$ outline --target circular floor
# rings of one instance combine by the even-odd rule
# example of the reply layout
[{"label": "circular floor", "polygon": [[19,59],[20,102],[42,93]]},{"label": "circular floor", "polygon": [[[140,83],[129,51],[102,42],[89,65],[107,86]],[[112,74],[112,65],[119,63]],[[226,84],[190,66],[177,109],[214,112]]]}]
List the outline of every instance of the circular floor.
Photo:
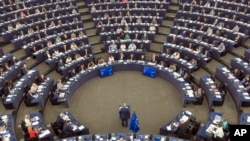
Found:
[{"label": "circular floor", "polygon": [[[182,98],[173,85],[160,77],[152,78],[144,76],[141,72],[125,71],[120,72],[116,72],[111,76],[103,78],[97,77],[89,81],[80,87],[73,96],[70,102],[70,108],[66,109],[66,105],[53,106],[50,104],[46,104],[45,115],[45,119],[46,123],[50,122],[54,122],[59,112],[66,111],[70,111],[76,119],[88,127],[89,127],[91,133],[99,133],[122,132],[130,132],[127,128],[123,128],[119,119],[118,110],[118,105],[125,102],[131,105],[131,109],[135,109],[138,117],[141,128],[140,133],[144,133],[159,134],[159,130],[161,126],[169,122],[183,109],[182,104]],[[200,110],[201,106],[190,105],[187,109],[198,114],[199,118],[205,121],[207,117],[208,109],[204,103],[202,109],[207,109],[206,111]]]}]

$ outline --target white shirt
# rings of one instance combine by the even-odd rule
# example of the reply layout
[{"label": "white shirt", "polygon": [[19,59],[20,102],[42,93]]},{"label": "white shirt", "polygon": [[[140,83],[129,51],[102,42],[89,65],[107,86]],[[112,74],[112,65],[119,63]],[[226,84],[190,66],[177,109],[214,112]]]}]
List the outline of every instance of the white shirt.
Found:
[{"label": "white shirt", "polygon": [[129,50],[136,50],[136,45],[133,43],[131,43],[128,47]]},{"label": "white shirt", "polygon": [[223,138],[224,136],[224,132],[222,128],[223,127],[218,127],[214,132],[213,130],[214,137],[216,137]]}]

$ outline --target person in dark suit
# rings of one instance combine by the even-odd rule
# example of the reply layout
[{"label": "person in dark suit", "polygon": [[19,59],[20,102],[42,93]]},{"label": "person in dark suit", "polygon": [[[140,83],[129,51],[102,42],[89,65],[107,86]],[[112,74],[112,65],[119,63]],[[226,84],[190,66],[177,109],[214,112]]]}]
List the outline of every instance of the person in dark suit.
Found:
[{"label": "person in dark suit", "polygon": [[38,82],[38,84],[40,84],[46,81],[46,76],[44,74],[40,74],[37,80]]},{"label": "person in dark suit", "polygon": [[14,55],[10,61],[10,65],[12,66],[19,61],[18,60]]},{"label": "person in dark suit", "polygon": [[129,126],[128,125],[128,120],[130,117],[130,113],[129,109],[126,104],[127,103],[123,103],[122,107],[119,108],[119,112],[120,118],[122,122],[122,126],[125,127]]},{"label": "person in dark suit", "polygon": [[23,75],[27,73],[28,71],[27,65],[25,64],[23,64],[23,66],[21,70],[21,74]]},{"label": "person in dark suit", "polygon": [[72,125],[70,120],[67,120],[65,124],[64,123],[62,132],[63,136],[68,137],[68,136],[72,136],[74,133],[73,129],[74,131],[74,129]]}]

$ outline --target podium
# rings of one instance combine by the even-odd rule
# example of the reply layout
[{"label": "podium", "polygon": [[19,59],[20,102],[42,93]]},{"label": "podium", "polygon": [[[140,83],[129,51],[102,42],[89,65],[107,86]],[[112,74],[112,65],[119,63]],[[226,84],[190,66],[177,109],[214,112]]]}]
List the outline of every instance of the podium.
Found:
[{"label": "podium", "polygon": [[113,68],[110,66],[102,68],[99,70],[99,73],[100,77],[104,77],[109,76],[113,74]]},{"label": "podium", "polygon": [[156,77],[156,69],[154,68],[145,66],[143,69],[143,75],[148,76],[154,78]]}]

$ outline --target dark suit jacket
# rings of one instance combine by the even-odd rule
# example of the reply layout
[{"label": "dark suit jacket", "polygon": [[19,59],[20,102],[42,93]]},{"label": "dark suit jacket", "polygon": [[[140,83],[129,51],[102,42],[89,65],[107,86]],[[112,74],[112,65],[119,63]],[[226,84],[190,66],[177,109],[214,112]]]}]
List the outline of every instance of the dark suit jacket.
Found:
[{"label": "dark suit jacket", "polygon": [[64,120],[59,116],[57,116],[56,122],[55,122],[58,129],[62,130],[64,126],[64,124],[66,124]]},{"label": "dark suit jacket", "polygon": [[130,118],[130,113],[129,108],[123,107],[119,110],[120,118],[120,119],[127,120]]},{"label": "dark suit jacket", "polygon": [[65,135],[63,136],[71,136],[75,133],[73,131],[73,127],[69,124],[66,124],[66,122],[63,127],[63,132],[61,132]]}]

